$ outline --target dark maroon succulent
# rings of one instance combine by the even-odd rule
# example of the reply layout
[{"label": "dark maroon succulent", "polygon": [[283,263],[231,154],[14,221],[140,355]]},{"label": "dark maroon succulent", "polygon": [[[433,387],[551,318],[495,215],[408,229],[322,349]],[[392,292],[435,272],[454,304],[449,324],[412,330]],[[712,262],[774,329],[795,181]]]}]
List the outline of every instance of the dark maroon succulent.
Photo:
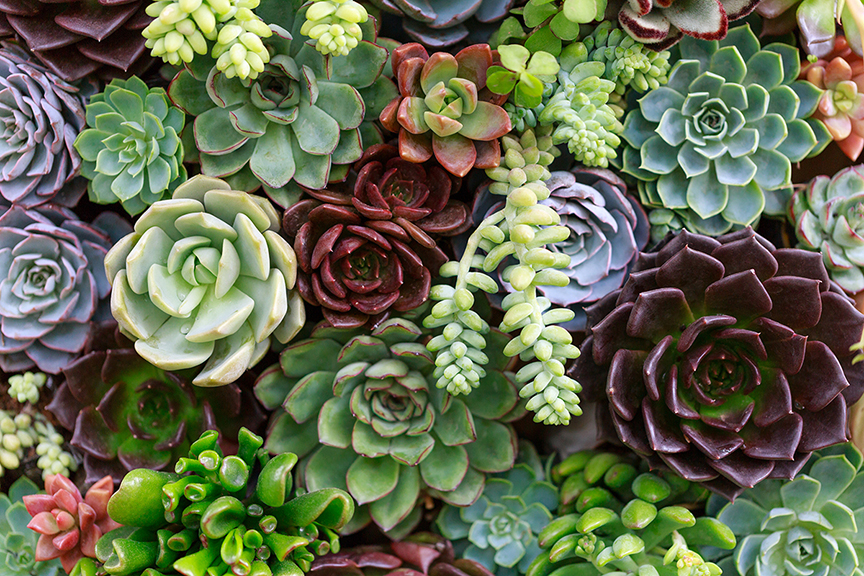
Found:
[{"label": "dark maroon succulent", "polygon": [[667,466],[686,479],[699,482],[730,498],[766,478],[791,478],[805,464],[811,452],[846,440],[846,406],[859,398],[864,390],[864,368],[853,364],[850,348],[864,328],[864,318],[837,286],[831,283],[819,254],[797,249],[779,249],[749,228],[714,239],[684,231],[652,254],[644,254],[626,284],[588,309],[591,336],[583,343],[582,355],[570,373],[597,396],[604,387],[608,404],[598,404],[605,434],[624,443],[655,466]]},{"label": "dark maroon succulent", "polygon": [[30,50],[51,70],[66,81],[74,81],[91,74],[103,77],[114,77],[141,73],[154,60],[146,53],[145,40],[140,32],[153,20],[144,13],[149,2],[143,0],[1,0],[0,5],[0,36],[18,35]]},{"label": "dark maroon succulent", "polygon": [[349,549],[315,559],[307,575],[311,576],[421,576],[494,576],[491,572],[478,562],[472,560],[455,558],[452,543],[441,536],[429,533],[416,533],[398,542],[393,542],[388,546],[365,546]]},{"label": "dark maroon succulent", "polygon": [[[371,161],[366,171],[362,166],[356,181],[363,191],[360,197],[330,190],[308,191],[313,198],[301,200],[286,211],[283,218],[283,230],[292,241],[298,260],[298,288],[304,300],[313,305],[320,306],[326,319],[335,327],[360,327],[372,318],[383,319],[391,310],[401,312],[415,309],[428,299],[432,275],[448,260],[434,240],[420,225],[426,219],[431,230],[435,229],[435,215],[430,213],[416,221],[416,216],[423,214],[428,207],[425,203],[406,202],[403,206],[390,186],[387,201],[372,177],[387,185],[388,180],[384,176],[377,178],[379,168]],[[435,186],[445,186],[440,183],[434,184],[434,176],[427,180]],[[374,218],[369,215],[383,216],[387,211],[389,218]],[[372,197],[383,200],[387,208],[377,202]],[[422,193],[420,187],[415,184],[414,191]]]},{"label": "dark maroon succulent", "polygon": [[190,444],[206,429],[220,430],[224,439],[236,438],[242,425],[255,431],[264,421],[263,412],[251,392],[251,378],[248,372],[236,382],[227,386],[208,388],[194,386],[186,375],[161,370],[141,358],[132,347],[90,352],[63,370],[65,379],[48,408],[66,429],[73,431],[71,444],[83,452],[88,483],[109,473],[120,481],[127,471],[137,468],[164,469],[187,453]]}]

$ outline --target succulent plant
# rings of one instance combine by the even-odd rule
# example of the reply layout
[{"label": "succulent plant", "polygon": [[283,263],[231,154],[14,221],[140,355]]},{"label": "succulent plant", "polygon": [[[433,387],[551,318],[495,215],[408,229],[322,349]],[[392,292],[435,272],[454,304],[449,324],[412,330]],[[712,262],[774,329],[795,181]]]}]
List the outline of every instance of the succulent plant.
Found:
[{"label": "succulent plant", "polygon": [[763,32],[769,36],[779,36],[796,31],[800,32],[800,44],[805,52],[822,58],[832,51],[837,35],[837,23],[841,25],[853,51],[862,56],[862,46],[861,33],[864,29],[864,5],[858,0],[847,2],[837,2],[833,0],[818,0],[813,2],[773,0],[765,0],[758,3],[755,12],[761,16]]},{"label": "succulent plant", "polygon": [[38,442],[38,436],[33,427],[33,417],[26,413],[12,414],[5,411],[0,411],[0,476],[5,475],[6,470],[15,470],[21,465],[21,461],[24,456],[24,448],[30,448]]},{"label": "succulent plant", "polygon": [[[850,49],[845,37],[839,35],[835,40],[834,49],[823,58],[805,64],[801,71],[800,76],[824,91],[819,99],[819,103],[813,117],[823,122],[834,140],[845,154],[852,160],[856,160],[864,148],[864,94],[860,93],[864,86],[864,60]],[[862,83],[862,88],[857,85]]]},{"label": "succulent plant", "polygon": [[[380,164],[359,172],[354,195],[338,194],[327,190],[311,194],[326,201],[304,199],[289,208],[283,216],[283,231],[292,242],[297,256],[299,293],[308,304],[320,306],[326,320],[335,327],[354,328],[364,325],[372,319],[383,319],[393,312],[403,312],[415,309],[427,300],[433,273],[448,259],[434,240],[421,228],[422,220],[416,225],[410,220],[424,211],[422,204],[415,210],[404,206],[407,216],[397,216],[396,198],[391,195],[394,207],[374,191],[368,179],[380,173]],[[444,191],[449,184],[445,175],[438,172],[437,188]],[[414,176],[422,174],[422,168],[411,169],[406,166],[400,171]],[[432,214],[430,223],[434,227],[437,216]],[[422,192],[415,197],[422,202]]]},{"label": "succulent plant", "polygon": [[253,574],[257,576],[300,574],[308,571],[315,557],[340,549],[338,532],[352,517],[355,504],[345,492],[330,487],[292,497],[293,489],[292,471],[297,461],[295,454],[283,453],[271,459],[261,448],[264,440],[245,429],[240,430],[238,455],[224,456],[218,446],[218,432],[207,431],[191,446],[188,458],[180,458],[175,468],[176,474],[140,469],[129,472],[108,504],[109,516],[126,527],[107,534],[97,543],[96,552],[105,573],[120,576],[135,574]]},{"label": "succulent plant", "polygon": [[559,487],[560,505],[558,516],[539,533],[539,543],[544,549],[527,570],[527,576],[563,576],[591,573],[650,576],[720,576],[718,565],[706,561],[687,546],[708,545],[727,550],[735,548],[736,540],[730,528],[714,518],[696,516],[688,509],[704,498],[704,491],[673,474],[646,473],[627,456],[589,450],[575,453],[553,468],[551,477]]},{"label": "succulent plant", "polygon": [[620,0],[611,2],[607,10],[617,10],[619,24],[632,37],[658,51],[665,49],[675,44],[685,36],[706,40],[720,40],[726,37],[730,22],[744,17],[751,13],[758,4],[758,0],[706,0],[696,3],[678,2],[646,2],[636,5]]},{"label": "succulent plant", "polygon": [[457,558],[454,552],[452,543],[439,535],[419,531],[400,541],[391,542],[388,546],[365,546],[347,549],[318,558],[313,562],[309,576],[358,576],[368,574],[368,576],[383,574],[390,576],[405,574],[428,576],[443,576],[447,574],[454,576],[492,576],[491,572],[477,562],[463,558]]},{"label": "succulent plant", "polygon": [[[73,455],[61,449],[66,441],[54,428],[41,413],[31,414],[27,412],[15,414],[0,410],[0,477],[8,470],[16,470],[28,461],[36,460],[36,466],[41,469],[43,479],[49,475],[61,473],[67,475],[77,470],[78,464]],[[36,458],[31,458],[35,451]]]},{"label": "succulent plant", "polygon": [[264,415],[251,393],[251,376],[245,373],[239,381],[213,390],[191,385],[191,375],[167,372],[153,366],[139,356],[130,348],[92,351],[64,369],[65,380],[58,389],[48,408],[66,429],[74,433],[70,444],[83,452],[87,483],[109,474],[118,479],[135,468],[164,469],[186,454],[191,444],[207,429],[219,430],[228,438],[235,438],[241,426],[257,429],[263,422]]},{"label": "succulent plant", "polygon": [[554,82],[561,65],[551,53],[541,51],[531,54],[527,48],[517,44],[500,46],[498,50],[502,65],[490,67],[487,74],[487,84],[490,90],[497,94],[509,94],[513,92],[515,105],[527,108],[535,108],[541,104],[544,90],[544,82]]},{"label": "succulent plant", "polygon": [[34,373],[28,371],[22,374],[17,374],[9,376],[8,380],[9,386],[8,392],[9,396],[15,399],[20,403],[30,402],[32,404],[36,404],[39,400],[40,390],[46,383],[48,379],[44,373],[38,372]]},{"label": "succulent plant", "polygon": [[53,425],[45,419],[43,415],[37,414],[33,427],[37,434],[37,441],[35,450],[37,457],[37,467],[42,470],[42,478],[46,479],[49,475],[61,475],[69,478],[78,468],[78,461],[72,453],[63,449],[66,442],[65,438],[55,430]]},{"label": "succulent plant", "polygon": [[832,177],[818,175],[805,187],[795,191],[789,205],[788,215],[794,225],[800,248],[821,252],[824,264],[832,280],[848,293],[853,295],[864,289],[864,237],[864,184],[864,166],[859,165],[843,169]]},{"label": "succulent plant", "polygon": [[102,535],[118,527],[118,523],[109,517],[107,511],[108,502],[113,492],[113,481],[109,475],[92,486],[83,498],[76,485],[63,475],[48,475],[45,484],[46,494],[35,494],[23,496],[23,501],[27,511],[33,517],[27,526],[40,534],[35,551],[35,560],[39,562],[59,558],[64,570],[70,574],[81,557],[96,558],[96,543]]},{"label": "succulent plant", "polygon": [[143,73],[153,62],[145,53],[144,39],[140,35],[151,19],[143,13],[146,0],[99,1],[91,3],[74,0],[47,1],[43,0],[11,0],[3,5],[0,16],[4,36],[13,34],[22,39],[27,48],[55,74],[66,81],[72,82],[91,75],[103,78],[111,78]]},{"label": "succulent plant", "polygon": [[497,95],[485,90],[488,70],[493,65],[493,53],[487,44],[472,45],[453,55],[443,52],[434,53],[431,57],[421,44],[409,43],[396,48],[391,55],[392,66],[400,93],[387,106],[380,114],[380,119],[385,128],[399,135],[399,152],[403,159],[416,163],[425,162],[434,156],[443,168],[459,177],[465,176],[471,168],[494,168],[500,163],[500,146],[497,139],[511,130],[510,118],[501,106],[506,99],[506,95]]},{"label": "succulent plant", "polygon": [[523,441],[520,445],[519,459],[513,469],[488,479],[481,497],[470,506],[459,508],[446,505],[437,516],[436,525],[443,535],[454,542],[454,547],[466,559],[476,561],[498,576],[524,574],[528,567],[542,553],[536,537],[552,520],[559,501],[557,488],[546,479],[542,463],[533,446]]},{"label": "succulent plant", "polygon": [[103,261],[112,241],[129,230],[129,225],[115,214],[104,212],[90,225],[81,221],[69,210],[51,205],[33,209],[15,206],[0,215],[0,339],[0,369],[12,373],[28,369],[35,365],[40,371],[56,374],[83,351],[91,331],[91,322],[107,318],[110,286],[105,276]]},{"label": "succulent plant", "polygon": [[[554,304],[574,310],[575,318],[564,325],[568,330],[584,330],[587,317],[582,308],[600,299],[623,284],[640,251],[648,243],[649,225],[644,211],[635,199],[627,195],[626,183],[614,172],[603,169],[577,168],[569,172],[555,170],[545,182],[551,195],[541,203],[551,208],[561,216],[561,224],[571,232],[567,240],[550,245],[551,251],[570,255],[570,265],[562,270],[570,279],[567,286],[544,286],[537,289]],[[473,211],[474,222],[478,223],[503,206],[485,187],[476,198]],[[509,284],[498,281],[505,291],[513,291]]]},{"label": "succulent plant", "polygon": [[11,485],[7,494],[0,494],[0,564],[6,576],[59,576],[62,567],[59,561],[55,560],[39,562],[35,561],[37,542],[37,534],[27,527],[31,519],[22,501],[22,497],[39,493],[38,487],[26,477],[22,476]]},{"label": "succulent plant", "polygon": [[315,40],[316,49],[324,55],[347,55],[363,39],[362,30],[359,24],[367,21],[368,13],[362,5],[352,0],[315,0],[306,13],[306,21],[301,28],[301,33]]},{"label": "succulent plant", "polygon": [[778,249],[749,228],[714,239],[681,231],[656,253],[644,254],[625,285],[588,309],[592,334],[582,345],[583,354],[573,373],[595,395],[605,390],[606,401],[597,405],[606,436],[616,438],[648,460],[653,467],[665,465],[688,480],[700,482],[717,493],[731,497],[767,478],[792,478],[806,462],[811,452],[846,440],[846,405],[860,398],[864,383],[861,365],[853,365],[850,347],[858,331],[864,329],[864,317],[829,279],[818,254],[798,249]]},{"label": "succulent plant", "polygon": [[267,368],[256,383],[255,394],[267,409],[276,410],[269,427],[266,447],[271,453],[294,452],[304,460],[302,483],[312,491],[329,485],[347,490],[361,506],[350,530],[357,530],[371,520],[394,537],[407,534],[420,520],[418,500],[424,492],[454,505],[469,505],[481,495],[487,474],[511,469],[516,455],[516,437],[507,422],[525,413],[518,404],[518,395],[497,340],[479,390],[462,401],[433,386],[433,359],[420,340],[425,333],[411,321],[391,318],[369,332],[336,330],[324,323],[313,331],[311,338],[290,346],[281,354],[280,365]]},{"label": "succulent plant", "polygon": [[[36,62],[18,45],[4,41],[0,48],[0,87],[3,93],[0,123],[3,127],[3,134],[0,138],[0,148],[3,152],[0,174],[0,200],[26,207],[33,207],[49,201],[67,206],[74,206],[85,190],[86,181],[78,176],[81,162],[77,152],[73,149],[72,141],[84,125],[84,107],[79,88],[67,83]],[[28,102],[39,103],[32,107]]]},{"label": "succulent plant", "polygon": [[[514,262],[501,272],[501,280],[510,285],[513,291],[500,302],[505,314],[498,328],[513,335],[502,351],[508,358],[517,356],[526,363],[515,376],[521,398],[528,398],[527,408],[535,412],[535,421],[550,424],[568,424],[572,415],[580,415],[578,392],[582,390],[577,382],[565,374],[564,363],[579,356],[579,351],[572,343],[572,336],[559,324],[572,320],[575,313],[565,308],[553,308],[550,299],[538,295],[538,289],[547,286],[567,286],[570,279],[560,270],[570,265],[570,255],[550,250],[547,246],[569,239],[570,231],[560,224],[558,212],[541,203],[551,195],[544,182],[551,176],[547,167],[553,160],[550,128],[527,130],[519,139],[509,135],[502,139],[504,154],[499,168],[487,170],[487,176],[493,180],[488,189],[490,193],[507,197],[504,206],[476,225],[458,262],[448,262],[439,273],[444,277],[456,277],[455,286],[445,284],[434,286],[430,296],[437,302],[423,322],[426,328],[443,328],[442,332],[427,343],[427,348],[436,354],[436,385],[454,395],[467,394],[479,386],[483,367],[490,359],[484,351],[489,325],[473,308],[475,300],[473,293],[480,289],[492,295],[499,291],[498,283],[488,275],[512,254]],[[477,250],[487,253],[484,258]]]},{"label": "succulent plant", "polygon": [[86,110],[88,128],[82,131],[75,140],[75,147],[82,159],[81,173],[89,179],[88,192],[90,200],[100,204],[107,204],[119,201],[128,213],[135,215],[174,190],[187,177],[183,159],[184,150],[179,135],[184,127],[184,115],[177,107],[170,106],[163,88],[150,88],[138,77],[127,80],[113,80],[102,93],[92,96]]},{"label": "succulent plant", "polygon": [[732,29],[724,40],[707,42],[686,38],[679,45],[681,57],[670,74],[668,84],[650,92],[626,116],[623,136],[628,144],[623,153],[623,170],[640,180],[639,189],[643,206],[674,210],[688,230],[714,236],[757,222],[762,213],[774,216],[782,214],[791,192],[791,164],[819,152],[831,139],[822,123],[811,117],[821,92],[808,82],[796,80],[800,70],[798,50],[785,44],[772,44],[762,48],[747,24]]},{"label": "succulent plant", "polygon": [[387,49],[376,45],[373,22],[366,22],[368,41],[363,41],[347,56],[336,58],[301,49],[306,45],[300,31],[307,11],[295,0],[289,6],[279,0],[264,0],[256,11],[277,32],[263,41],[270,55],[269,61],[255,78],[230,77],[228,73],[204,65],[188,66],[177,74],[168,90],[174,104],[195,118],[193,129],[203,174],[215,177],[227,177],[234,189],[251,191],[263,184],[268,191],[280,189],[291,183],[314,189],[324,188],[328,182],[345,179],[349,165],[361,157],[363,146],[374,144],[366,139],[361,143],[361,125],[365,115],[380,107],[376,102],[392,98],[394,90],[389,79],[378,81],[387,59]]},{"label": "succulent plant", "polygon": [[277,232],[280,219],[269,200],[234,190],[224,181],[198,175],[177,188],[170,199],[154,203],[136,222],[135,232],[117,242],[105,258],[105,268],[112,286],[111,310],[124,335],[135,341],[135,349],[143,359],[164,370],[180,370],[205,365],[192,382],[203,387],[233,383],[250,367],[256,364],[269,349],[271,336],[284,343],[293,338],[305,321],[305,310],[298,294],[293,289],[296,279],[296,256],[288,244]]},{"label": "succulent plant", "polygon": [[516,4],[515,0],[462,0],[453,4],[442,0],[428,0],[421,2],[417,0],[372,0],[372,4],[386,12],[400,16],[403,29],[413,40],[433,49],[440,49],[467,42],[479,36],[479,41],[485,41],[496,27],[494,23],[504,18],[512,7]]},{"label": "succulent plant", "polygon": [[861,452],[847,444],[822,451],[814,455],[803,470],[791,481],[770,480],[744,492],[732,504],[716,496],[709,502],[708,511],[731,529],[739,539],[734,552],[722,554],[719,564],[726,574],[738,573],[742,576],[776,573],[825,573],[829,571],[846,576],[860,573],[860,554],[864,540],[857,522],[863,512],[860,491],[864,483]]}]

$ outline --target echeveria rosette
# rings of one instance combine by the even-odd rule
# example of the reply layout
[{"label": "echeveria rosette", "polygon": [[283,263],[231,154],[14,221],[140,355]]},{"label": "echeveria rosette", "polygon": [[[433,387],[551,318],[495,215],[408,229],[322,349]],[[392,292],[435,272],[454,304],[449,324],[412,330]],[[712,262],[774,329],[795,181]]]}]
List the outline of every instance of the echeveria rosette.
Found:
[{"label": "echeveria rosette", "polygon": [[861,499],[864,476],[861,454],[851,443],[821,451],[813,456],[804,469],[791,481],[770,480],[744,492],[731,503],[714,495],[708,504],[708,512],[730,527],[738,538],[737,546],[732,554],[712,551],[724,573],[745,576],[787,574],[835,574],[849,576],[861,574],[861,555],[864,550],[864,532],[859,524],[864,510]]},{"label": "echeveria rosette", "polygon": [[284,453],[271,458],[261,448],[264,439],[243,428],[239,434],[237,455],[224,455],[219,447],[218,432],[208,431],[192,444],[187,457],[178,459],[174,473],[137,469],[126,475],[119,489],[108,503],[108,515],[125,526],[105,535],[96,545],[96,555],[102,564],[100,572],[114,576],[174,574],[193,575],[215,574],[298,575],[307,572],[316,556],[340,549],[339,532],[354,514],[354,503],[344,491],[328,487],[321,490],[294,495],[293,470],[298,460],[294,454]]},{"label": "echeveria rosette", "polygon": [[[352,197],[326,191],[310,193],[327,201],[304,199],[291,206],[283,215],[283,230],[293,244],[299,270],[297,280],[298,292],[309,305],[320,306],[325,319],[337,328],[357,328],[374,319],[379,321],[394,312],[406,312],[421,306],[429,296],[432,276],[448,258],[424,230],[406,218],[396,217],[389,220],[384,212],[375,212],[374,207],[366,204],[368,190]],[[369,218],[363,214],[371,214],[384,219]]]},{"label": "echeveria rosette", "polygon": [[559,503],[558,489],[545,476],[543,466],[533,446],[524,441],[520,446],[519,460],[514,468],[507,472],[488,479],[482,495],[470,506],[460,508],[446,505],[439,514],[435,524],[443,535],[454,542],[454,547],[460,556],[477,562],[498,576],[514,576],[525,573],[530,565],[542,553],[536,537],[552,520]]},{"label": "echeveria rosette", "polygon": [[129,225],[115,214],[103,213],[90,225],[79,220],[71,211],[52,205],[31,209],[14,206],[0,216],[0,368],[9,373],[25,370],[35,366],[41,371],[56,374],[84,350],[90,336],[92,322],[109,319],[108,300],[110,288],[103,266],[104,259],[112,243],[129,230]]},{"label": "echeveria rosette", "polygon": [[37,63],[18,45],[4,41],[0,50],[0,149],[0,202],[17,204],[29,208],[48,202],[73,207],[84,193],[86,181],[78,176],[82,161],[73,147],[73,141],[85,123],[84,106],[80,89],[60,79],[56,75]]},{"label": "echeveria rosette", "polygon": [[191,443],[205,430],[218,430],[227,439],[235,439],[241,426],[257,429],[266,418],[251,392],[252,376],[247,372],[238,382],[212,389],[192,386],[191,375],[164,371],[143,360],[131,347],[92,351],[66,367],[63,372],[65,379],[56,392],[48,408],[65,428],[73,433],[70,444],[83,453],[87,483],[110,474],[119,481],[127,472],[137,468],[164,470],[187,452]]},{"label": "echeveria rosette", "polygon": [[313,189],[323,189],[329,181],[341,181],[346,177],[349,166],[360,158],[364,147],[375,143],[380,137],[370,125],[363,123],[365,114],[369,119],[395,94],[391,80],[381,77],[387,58],[387,50],[373,43],[376,37],[372,18],[365,25],[364,40],[346,56],[326,57],[305,44],[300,29],[305,20],[305,9],[297,0],[287,6],[279,0],[264,0],[255,12],[271,26],[274,34],[263,40],[271,58],[257,78],[232,78],[201,61],[180,71],[171,82],[169,93],[173,103],[195,118],[193,129],[203,174],[227,179],[234,189],[252,191],[261,186],[280,203],[290,205],[282,190],[290,184]]},{"label": "echeveria rosette", "polygon": [[605,573],[621,576],[719,576],[720,570],[716,564],[706,561],[688,546],[710,545],[723,550],[733,550],[737,541],[728,526],[713,518],[697,516],[691,510],[698,510],[706,491],[672,474],[646,472],[647,466],[638,466],[632,455],[621,455],[610,452],[586,450],[571,455],[553,468],[551,476],[559,489],[560,505],[557,516],[540,533],[538,539],[543,550],[527,570],[527,576],[570,576]]},{"label": "echeveria rosette", "polygon": [[864,290],[864,194],[864,166],[859,165],[843,169],[832,177],[817,176],[803,188],[795,191],[789,205],[788,215],[794,225],[800,248],[821,252],[824,264],[831,278],[851,296]]},{"label": "echeveria rosette", "polygon": [[466,47],[455,55],[439,51],[430,56],[424,47],[416,42],[397,47],[390,57],[399,93],[380,114],[380,119],[385,128],[399,135],[399,151],[403,159],[416,163],[423,163],[434,156],[442,167],[458,177],[464,177],[471,168],[494,168],[500,164],[500,146],[497,140],[511,130],[510,118],[501,106],[508,96],[494,94],[486,88],[487,73],[493,62],[493,52],[487,44],[478,44]]},{"label": "echeveria rosette", "polygon": [[104,91],[91,97],[86,109],[87,128],[80,133],[75,141],[75,148],[82,156],[81,174],[89,179],[88,192],[90,200],[99,204],[109,204],[119,201],[128,213],[135,215],[173,191],[176,186],[186,179],[186,170],[183,164],[184,149],[179,136],[184,126],[184,113],[170,104],[163,88],[150,88],[139,78],[133,77],[128,80],[114,80],[106,86]]},{"label": "echeveria rosette", "polygon": [[272,336],[285,344],[302,328],[306,314],[301,298],[294,290],[297,259],[289,244],[278,233],[279,217],[268,199],[229,189],[227,182],[199,175],[177,187],[171,199],[156,202],[137,220],[134,231],[115,244],[105,259],[105,269],[112,285],[111,311],[124,335],[133,340],[137,354],[163,370],[182,370],[205,364],[192,383],[202,386],[215,386],[233,383],[250,367],[256,364],[269,349]]},{"label": "echeveria rosette", "polygon": [[113,492],[113,480],[109,475],[93,484],[83,497],[73,482],[62,475],[48,475],[45,484],[46,493],[26,495],[22,498],[27,511],[32,518],[27,527],[40,534],[35,551],[35,560],[39,562],[59,558],[64,570],[69,574],[81,558],[96,558],[96,542],[106,533],[121,526],[108,516],[107,507]]},{"label": "echeveria rosette", "polygon": [[35,558],[38,534],[28,527],[31,517],[22,501],[23,497],[36,494],[40,491],[37,486],[24,475],[11,485],[7,493],[0,495],[0,566],[5,576],[60,576],[62,567],[58,560],[36,562]]},{"label": "echeveria rosette", "polygon": [[733,496],[767,478],[792,478],[814,451],[846,440],[846,405],[860,398],[864,377],[860,365],[853,365],[850,347],[864,326],[864,316],[830,279],[818,254],[798,249],[778,249],[749,228],[714,239],[682,231],[656,253],[645,254],[625,285],[588,310],[593,334],[583,343],[583,354],[575,369],[580,381],[591,385],[609,401],[597,405],[605,436],[617,439],[656,466],[666,466],[690,481],[698,481],[719,494]]},{"label": "echeveria rosette", "polygon": [[668,84],[646,94],[625,118],[623,137],[628,144],[623,153],[623,170],[638,179],[642,204],[647,207],[674,210],[688,230],[714,236],[757,222],[762,213],[773,216],[782,215],[791,192],[791,164],[818,153],[831,139],[823,124],[812,117],[821,92],[810,83],[797,80],[800,69],[798,50],[786,44],[773,44],[762,48],[747,24],[731,30],[725,40],[709,42],[686,38],[679,44],[680,58],[669,76]]},{"label": "echeveria rosette", "polygon": [[[561,224],[571,231],[567,240],[550,244],[550,250],[570,255],[570,265],[561,269],[571,280],[567,286],[543,286],[537,290],[551,300],[553,304],[567,307],[575,312],[576,317],[563,325],[570,330],[584,330],[587,318],[583,308],[621,287],[640,252],[648,244],[649,225],[644,211],[635,199],[627,194],[627,186],[620,176],[609,170],[596,168],[576,168],[570,172],[556,170],[546,182],[551,195],[541,203],[555,210],[561,217]],[[478,223],[502,207],[503,203],[492,204],[496,198],[483,188],[474,203],[473,220]],[[511,286],[507,283],[498,282],[507,289]]]},{"label": "echeveria rosette", "polygon": [[288,347],[282,354],[280,365],[267,368],[256,383],[255,393],[265,407],[276,411],[270,422],[266,447],[273,453],[292,451],[303,459],[303,484],[311,491],[328,485],[346,489],[361,506],[349,530],[356,530],[372,521],[394,537],[407,534],[421,518],[418,501],[425,494],[458,506],[468,506],[481,495],[487,474],[511,469],[516,455],[516,437],[508,422],[524,414],[512,376],[504,371],[507,360],[500,351],[503,344],[489,336],[498,353],[492,352],[481,386],[469,396],[459,400],[436,387],[432,378],[434,362],[421,340],[425,333],[408,319],[390,319],[369,332],[337,330],[325,324],[313,330],[312,338]]}]

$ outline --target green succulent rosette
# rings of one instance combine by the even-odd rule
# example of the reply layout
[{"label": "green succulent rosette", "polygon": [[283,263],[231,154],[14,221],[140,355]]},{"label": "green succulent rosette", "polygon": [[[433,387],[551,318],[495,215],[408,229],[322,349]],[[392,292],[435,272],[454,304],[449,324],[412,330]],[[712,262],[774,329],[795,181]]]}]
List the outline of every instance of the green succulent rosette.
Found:
[{"label": "green succulent rosette", "polygon": [[816,452],[793,480],[766,480],[745,491],[731,503],[718,496],[712,496],[708,503],[708,512],[730,527],[740,540],[733,552],[714,550],[705,551],[716,558],[725,573],[743,576],[792,574],[860,576],[862,559],[864,555],[864,529],[861,525],[864,514],[864,456],[851,444],[844,444]]},{"label": "green succulent rosette", "polygon": [[459,556],[478,562],[498,576],[514,576],[525,573],[529,566],[542,553],[536,536],[553,520],[553,514],[558,508],[559,498],[557,488],[546,479],[547,475],[535,449],[527,442],[520,442],[519,461],[512,470],[488,479],[482,495],[475,503],[467,507],[445,506],[437,517],[436,526],[443,536],[451,540]]},{"label": "green succulent rosette", "polygon": [[[175,76],[168,91],[173,103],[195,118],[193,129],[203,174],[226,179],[234,189],[251,191],[261,186],[281,205],[289,205],[296,200],[296,184],[313,189],[323,189],[329,181],[342,181],[347,175],[349,166],[361,157],[363,149],[383,140],[379,130],[370,122],[397,93],[392,81],[381,75],[388,58],[388,50],[374,43],[377,37],[373,18],[360,25],[364,39],[346,56],[325,56],[306,43],[301,31],[307,8],[298,1],[263,0],[255,13],[269,24],[273,34],[262,40],[271,58],[255,78],[230,77],[215,66],[212,57],[197,57]],[[291,195],[285,189],[291,183]]]},{"label": "green succulent rosette", "polygon": [[623,155],[623,170],[639,180],[639,193],[643,206],[672,210],[690,231],[715,236],[756,222],[762,214],[782,217],[791,193],[791,164],[821,151],[831,138],[824,125],[812,117],[821,92],[809,82],[797,80],[800,70],[800,56],[796,48],[778,42],[762,48],[748,25],[731,29],[723,41],[704,41],[686,37],[678,44],[679,59],[671,71],[667,85],[648,92],[625,117],[623,137],[627,143]]},{"label": "green succulent rosette", "polygon": [[183,164],[184,149],[180,137],[185,121],[183,112],[170,104],[163,88],[150,88],[139,78],[133,77],[127,80],[114,79],[103,92],[92,96],[86,108],[87,128],[80,133],[75,141],[75,147],[82,158],[81,174],[89,179],[88,194],[91,201],[101,204],[120,203],[129,214],[135,215],[163,197],[186,179],[186,170]]},{"label": "green succulent rosette", "polygon": [[23,502],[23,497],[40,493],[38,487],[26,477],[22,476],[11,485],[7,494],[0,494],[0,573],[4,576],[58,576],[63,573],[59,559],[36,562],[35,557],[39,534],[27,527],[32,519]]},{"label": "green succulent rosette", "polygon": [[294,344],[282,352],[279,365],[267,369],[258,380],[254,392],[266,408],[276,411],[269,425],[266,447],[271,453],[293,452],[302,458],[302,482],[312,491],[329,485],[347,490],[360,506],[348,531],[357,530],[372,521],[395,538],[406,535],[420,520],[418,501],[424,493],[456,506],[467,506],[479,499],[486,482],[486,474],[506,471],[514,465],[517,445],[514,430],[506,423],[525,414],[501,349],[506,342],[490,337],[490,361],[480,387],[466,398],[456,398],[435,386],[433,357],[421,340],[427,335],[412,321],[396,318],[384,322],[372,330],[340,331],[323,324],[315,328],[310,339]]},{"label": "green succulent rosette", "polygon": [[177,188],[171,199],[156,202],[136,222],[134,232],[121,239],[105,257],[105,270],[112,285],[111,311],[122,333],[134,341],[138,355],[163,370],[181,370],[205,364],[192,383],[202,386],[218,386],[234,382],[249,368],[257,363],[270,348],[271,336],[286,344],[305,323],[305,309],[298,293],[293,289],[296,279],[296,256],[287,241],[278,234],[280,218],[268,199],[233,190],[225,181],[198,175]]}]

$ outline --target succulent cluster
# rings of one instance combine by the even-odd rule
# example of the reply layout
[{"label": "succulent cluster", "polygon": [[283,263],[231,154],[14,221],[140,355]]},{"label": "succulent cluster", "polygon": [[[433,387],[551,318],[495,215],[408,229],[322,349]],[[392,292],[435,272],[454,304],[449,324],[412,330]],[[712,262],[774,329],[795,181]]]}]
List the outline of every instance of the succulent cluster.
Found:
[{"label": "succulent cluster", "polygon": [[24,497],[39,493],[38,487],[26,477],[21,477],[12,484],[6,494],[0,494],[0,565],[7,576],[59,576],[62,566],[58,560],[35,562],[38,535],[28,527],[31,517],[22,501]]},{"label": "succulent cluster", "polygon": [[369,16],[364,6],[353,0],[315,0],[314,4],[306,11],[306,21],[301,28],[301,33],[308,36],[316,41],[316,49],[324,55],[347,55],[363,39],[362,30],[359,24],[366,22]]},{"label": "succulent cluster", "polygon": [[9,387],[8,392],[9,396],[15,399],[20,403],[30,402],[32,404],[38,403],[40,393],[40,389],[48,382],[48,377],[44,373],[38,372],[34,373],[28,371],[22,374],[16,374],[9,377],[8,380]]},{"label": "succulent cluster", "polygon": [[72,454],[62,449],[66,441],[42,415],[38,413],[34,416],[26,412],[11,414],[0,410],[0,478],[8,472],[16,470],[26,461],[35,461],[36,465],[42,472],[43,478],[55,474],[69,475],[78,468],[78,463]]},{"label": "succulent cluster", "polygon": [[121,576],[135,573],[156,574],[172,571],[182,574],[252,574],[266,576],[307,572],[316,556],[339,551],[338,531],[352,518],[354,503],[341,489],[327,488],[292,497],[293,486],[292,473],[298,457],[287,452],[271,458],[261,448],[264,440],[243,428],[239,434],[238,455],[223,456],[218,444],[218,432],[208,431],[192,444],[187,457],[179,458],[173,473],[139,469],[128,473],[107,506],[112,521],[121,523],[124,527],[108,533],[96,545],[96,554],[106,574]]}]

